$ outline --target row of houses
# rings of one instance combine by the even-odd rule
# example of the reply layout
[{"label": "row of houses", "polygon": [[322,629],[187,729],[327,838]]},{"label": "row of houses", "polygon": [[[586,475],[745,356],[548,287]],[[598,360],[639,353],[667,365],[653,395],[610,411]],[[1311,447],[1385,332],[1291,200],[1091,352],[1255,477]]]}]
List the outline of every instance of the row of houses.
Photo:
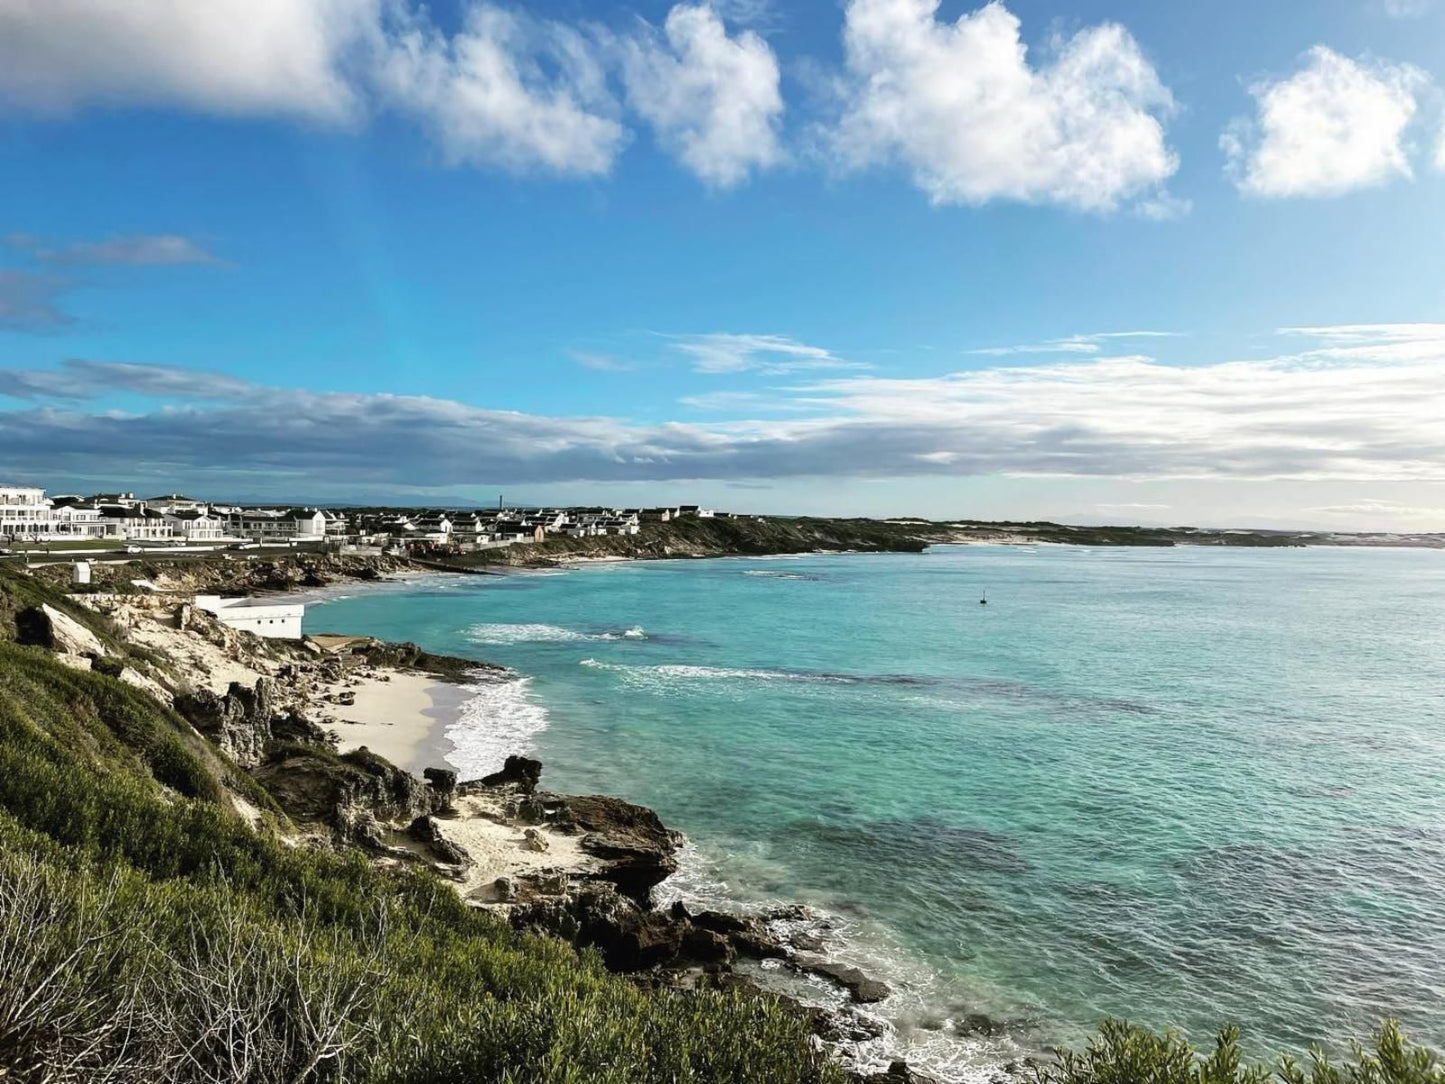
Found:
[{"label": "row of houses", "polygon": [[314,508],[260,508],[218,504],[175,493],[143,498],[129,492],[46,497],[43,488],[0,484],[0,541],[43,541],[125,540],[142,542],[217,543],[246,541],[265,544],[347,542],[371,545],[404,545],[415,542],[453,546],[491,546],[542,542],[549,536],[578,537],[637,534],[645,523],[669,522],[684,517],[712,518],[716,512],[694,505],[647,508],[502,508],[487,511],[353,512]]}]

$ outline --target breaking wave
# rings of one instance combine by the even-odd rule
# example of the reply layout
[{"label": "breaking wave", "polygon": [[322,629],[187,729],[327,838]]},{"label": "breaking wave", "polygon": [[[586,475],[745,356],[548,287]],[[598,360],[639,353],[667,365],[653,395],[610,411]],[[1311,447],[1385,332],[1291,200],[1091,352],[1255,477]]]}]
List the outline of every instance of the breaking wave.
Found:
[{"label": "breaking wave", "polygon": [[1016,1021],[996,1021],[980,1015],[967,991],[942,976],[877,923],[852,907],[799,906],[787,897],[745,897],[731,882],[733,873],[752,883],[774,881],[785,873],[752,845],[743,844],[737,853],[707,854],[688,839],[677,853],[678,871],[653,890],[659,907],[679,901],[692,907],[762,917],[775,937],[814,950],[802,952],[857,967],[889,984],[892,994],[874,1006],[852,1006],[844,993],[828,980],[798,972],[775,960],[739,965],[766,989],[860,1022],[854,1038],[837,1043],[837,1051],[846,1066],[864,1073],[880,1072],[898,1058],[948,1084],[995,1084],[1001,1066],[1038,1052],[1028,1026]]},{"label": "breaking wave", "polygon": [[507,755],[530,752],[535,736],[548,726],[548,713],[531,695],[532,678],[511,676],[500,680],[481,682],[466,687],[474,694],[461,707],[456,721],[447,729],[446,736],[454,747],[448,758],[458,770],[461,779],[474,779],[501,769]]},{"label": "breaking wave", "polygon": [[648,638],[646,631],[640,626],[594,632],[586,632],[544,623],[484,623],[471,626],[466,632],[466,637],[474,643],[490,645],[503,645],[523,643],[561,643],[606,640],[643,640]]},{"label": "breaking wave", "polygon": [[737,667],[717,667],[688,664],[633,665],[610,662],[593,658],[580,659],[579,666],[619,673],[626,680],[643,683],[701,681],[766,681],[832,684],[931,685],[938,683],[933,679],[909,675],[863,675],[803,670]]}]

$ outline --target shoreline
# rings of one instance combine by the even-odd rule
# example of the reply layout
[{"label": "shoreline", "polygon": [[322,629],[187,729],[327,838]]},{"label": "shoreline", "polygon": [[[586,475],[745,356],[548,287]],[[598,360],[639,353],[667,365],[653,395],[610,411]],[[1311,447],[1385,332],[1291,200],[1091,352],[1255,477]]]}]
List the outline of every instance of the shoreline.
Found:
[{"label": "shoreline", "polygon": [[[657,908],[732,915],[747,923],[756,923],[795,956],[792,966],[773,967],[767,961],[739,960],[734,973],[754,986],[844,1023],[827,1040],[839,1062],[864,1079],[903,1059],[911,1066],[918,1084],[949,1084],[1006,1078],[1007,1068],[1044,1053],[1044,1044],[1029,1042],[1011,1022],[990,1018],[948,987],[949,981],[892,937],[822,905],[781,897],[760,897],[732,886],[718,874],[715,862],[691,840],[682,835],[675,869],[655,886]],[[470,798],[464,801],[465,821],[437,820],[445,838],[475,855],[477,862],[458,887],[468,899],[490,906],[501,902],[488,887],[498,878],[576,874],[586,863],[565,838],[547,834],[551,861],[541,862],[530,854],[520,865],[515,858],[526,842],[515,830],[498,826],[507,816],[493,805]],[[430,726],[394,747],[371,746],[404,768],[423,742],[441,740],[447,765],[463,774],[456,743],[443,735],[449,725],[496,721],[491,715],[465,719],[462,707],[487,697],[481,686],[450,686],[451,703],[433,712]],[[862,1003],[827,973],[808,969],[824,961],[867,982],[883,980],[886,1004]],[[493,730],[484,740],[499,767],[503,755],[533,756],[532,730],[503,750]],[[524,694],[531,677],[517,671],[494,687]],[[578,571],[647,558],[605,558],[576,565]],[[788,560],[833,554],[782,554],[730,559]],[[383,591],[394,582],[358,585],[367,593]],[[406,578],[419,585],[436,572]],[[508,571],[519,576],[536,570],[519,568]]]},{"label": "shoreline", "polygon": [[[396,822],[357,839],[388,862],[422,861],[433,865],[471,905],[498,909],[511,920],[582,946],[617,936],[612,913],[595,921],[589,941],[548,911],[557,892],[584,907],[584,886],[602,875],[595,858],[577,849],[573,833],[520,817],[516,799],[498,800],[476,759],[461,768],[453,732],[468,723],[479,732],[476,748],[488,765],[529,757],[533,730],[512,731],[495,723],[508,716],[486,692],[524,697],[530,677],[507,670],[505,680],[488,681],[484,662],[453,659],[477,670],[434,672],[393,664],[394,646],[364,635],[308,634],[314,659],[288,675],[279,697],[337,739],[342,756],[364,748],[414,778],[440,768],[460,781],[452,809],[432,817],[420,846],[414,830]],[[695,915],[731,915],[749,929],[740,949],[730,949],[722,973],[750,988],[776,994],[829,1024],[825,1040],[840,1062],[863,1082],[901,1058],[936,1076],[908,1079],[954,1083],[988,1077],[1040,1051],[1035,1043],[988,1050],[981,1065],[979,1045],[997,1026],[954,996],[938,997],[920,968],[932,971],[887,939],[856,939],[853,920],[814,905],[754,897],[719,881],[713,886],[693,883],[699,870],[688,861],[679,884],[677,859],[654,882],[668,907],[643,905],[643,919],[674,930],[689,930]],[[427,569],[272,593],[321,603],[350,596],[416,588],[456,573]],[[298,667],[268,663],[239,673],[234,658],[225,665],[200,665],[215,693]],[[699,981],[697,960],[677,945],[658,981],[685,989]],[[166,643],[151,644],[171,654],[198,637],[172,629]],[[231,655],[240,644],[281,644],[226,630]],[[176,596],[111,596],[141,605],[175,603]],[[436,854],[465,856],[458,865],[436,867]],[[759,559],[786,560],[820,555],[777,553]],[[614,970],[630,973],[636,964],[609,961]],[[759,945],[767,946],[763,958],[749,955]],[[568,801],[565,796],[547,794],[546,802]],[[613,562],[581,564],[576,571]],[[965,1031],[984,1020],[982,1032]]]}]

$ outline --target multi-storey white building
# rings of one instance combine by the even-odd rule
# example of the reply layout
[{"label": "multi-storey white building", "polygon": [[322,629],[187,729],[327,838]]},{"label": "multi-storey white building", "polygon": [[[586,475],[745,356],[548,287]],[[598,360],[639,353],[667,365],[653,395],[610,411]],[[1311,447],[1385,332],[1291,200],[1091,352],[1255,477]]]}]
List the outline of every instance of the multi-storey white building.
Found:
[{"label": "multi-storey white building", "polygon": [[55,519],[50,503],[45,497],[43,489],[13,485],[0,485],[0,535],[10,540],[36,540],[50,537],[54,529]]},{"label": "multi-storey white building", "polygon": [[247,510],[230,516],[228,525],[231,533],[260,542],[319,541],[326,537],[327,520],[323,513],[314,509],[299,509],[290,511],[268,510]]}]

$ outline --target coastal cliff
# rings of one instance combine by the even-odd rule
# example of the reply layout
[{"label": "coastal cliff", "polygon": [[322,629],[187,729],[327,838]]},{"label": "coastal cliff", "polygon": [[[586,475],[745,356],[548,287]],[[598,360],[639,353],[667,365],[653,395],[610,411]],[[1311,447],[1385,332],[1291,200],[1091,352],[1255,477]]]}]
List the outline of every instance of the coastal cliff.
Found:
[{"label": "coastal cliff", "polygon": [[[732,967],[737,960],[769,958],[836,979],[861,1003],[884,991],[774,934],[765,920],[653,905],[653,889],[674,870],[680,838],[646,809],[606,796],[567,796],[540,789],[541,764],[514,757],[496,776],[464,782],[439,765],[416,776],[364,747],[345,749],[343,715],[369,682],[489,680],[486,664],[429,655],[412,646],[339,636],[333,646],[259,639],[224,627],[177,596],[67,595],[0,565],[6,617],[0,639],[0,985],[61,964],[55,997],[10,1020],[0,1005],[0,1069],[18,1081],[54,1080],[57,1066],[94,1072],[124,1056],[137,1069],[114,1080],[514,1080],[843,1082],[848,1077],[819,1043],[862,1026],[764,992]],[[223,1018],[275,1065],[263,1073],[222,1068],[239,1053],[213,1036]],[[199,1043],[207,1072],[165,1074],[163,1067]],[[72,1026],[56,1029],[45,1014],[91,988]],[[430,1035],[423,1049],[390,1041],[387,1036]],[[55,915],[38,943],[29,934],[40,914]],[[243,966],[225,946],[248,946]]]}]

